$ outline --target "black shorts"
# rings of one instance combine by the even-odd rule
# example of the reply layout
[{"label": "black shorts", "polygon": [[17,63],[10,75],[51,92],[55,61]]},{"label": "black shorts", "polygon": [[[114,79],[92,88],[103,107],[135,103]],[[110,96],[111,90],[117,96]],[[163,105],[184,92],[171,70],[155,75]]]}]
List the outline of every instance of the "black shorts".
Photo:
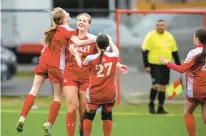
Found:
[{"label": "black shorts", "polygon": [[163,65],[158,65],[152,64],[150,65],[151,69],[151,73],[150,73],[152,78],[152,82],[153,86],[154,84],[167,85],[169,83],[170,75],[170,70],[167,66]]}]

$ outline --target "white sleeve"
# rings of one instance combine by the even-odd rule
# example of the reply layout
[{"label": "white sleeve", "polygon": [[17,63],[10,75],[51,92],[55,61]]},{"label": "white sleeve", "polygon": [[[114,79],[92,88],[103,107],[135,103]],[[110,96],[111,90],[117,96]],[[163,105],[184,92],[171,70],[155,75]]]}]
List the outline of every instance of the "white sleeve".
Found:
[{"label": "white sleeve", "polygon": [[111,53],[113,54],[113,57],[119,57],[119,53],[115,52]]},{"label": "white sleeve", "polygon": [[87,56],[86,59],[81,63],[84,65],[88,65],[89,63],[92,59],[92,55]]},{"label": "white sleeve", "polygon": [[188,63],[193,59],[196,54],[192,49],[187,55],[186,59],[185,59],[184,63]]}]

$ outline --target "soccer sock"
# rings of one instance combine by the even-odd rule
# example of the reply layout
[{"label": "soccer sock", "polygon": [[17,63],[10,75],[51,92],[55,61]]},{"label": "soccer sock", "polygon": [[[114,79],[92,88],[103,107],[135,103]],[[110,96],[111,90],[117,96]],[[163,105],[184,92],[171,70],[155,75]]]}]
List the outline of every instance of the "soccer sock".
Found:
[{"label": "soccer sock", "polygon": [[26,118],[26,117],[28,114],[28,113],[32,107],[34,103],[36,97],[34,95],[28,94],[26,97],[26,98],[24,102],[22,110],[20,115]]},{"label": "soccer sock", "polygon": [[111,136],[112,128],[112,120],[104,120],[103,122],[103,126],[104,136]]},{"label": "soccer sock", "polygon": [[158,95],[159,107],[163,107],[165,99],[165,92],[159,91]]},{"label": "soccer sock", "polygon": [[158,91],[152,88],[150,92],[150,105],[153,106],[154,105],[154,101],[156,97]]},{"label": "soccer sock", "polygon": [[53,101],[51,105],[50,106],[49,114],[48,118],[48,122],[52,124],[53,125],[56,119],[56,118],[58,115],[61,105],[61,103],[57,101]]},{"label": "soccer sock", "polygon": [[84,136],[90,136],[92,128],[92,120],[84,119],[83,124],[83,128]]},{"label": "soccer sock", "polygon": [[195,119],[193,114],[186,114],[184,115],[185,125],[186,125],[189,136],[196,136],[196,126]]},{"label": "soccer sock", "polygon": [[74,136],[75,132],[76,124],[76,113],[67,113],[66,124],[67,132],[68,136]]}]

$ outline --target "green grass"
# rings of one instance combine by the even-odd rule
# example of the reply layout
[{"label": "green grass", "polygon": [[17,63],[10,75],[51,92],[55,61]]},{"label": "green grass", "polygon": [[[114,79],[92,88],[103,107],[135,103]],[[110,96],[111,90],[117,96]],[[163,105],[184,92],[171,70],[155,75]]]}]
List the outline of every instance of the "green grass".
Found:
[{"label": "green grass", "polygon": [[34,72],[32,71],[18,71],[16,75],[16,77],[33,77],[34,76]]},{"label": "green grass", "polygon": [[[187,134],[184,123],[183,116],[183,105],[179,104],[173,105],[167,105],[166,108],[172,114],[166,115],[152,115],[148,114],[147,109],[147,105],[141,104],[142,105],[124,106],[116,106],[113,113],[114,113],[113,129],[112,136],[187,136]],[[41,125],[47,120],[47,116],[49,107],[49,103],[51,102],[52,98],[38,98],[35,103],[39,106],[39,110],[32,110],[29,115],[25,123],[24,131],[22,133],[18,133],[15,128],[19,117],[21,106],[23,102],[23,98],[19,97],[20,98],[2,98],[2,109],[1,113],[2,125],[2,136],[43,136],[43,131]],[[53,127],[52,132],[53,136],[66,136],[65,120],[66,114],[66,105],[63,104],[60,113],[54,126]],[[196,110],[195,115],[197,127],[197,136],[206,136],[206,125],[202,122],[201,111],[199,107]],[[102,129],[102,123],[100,119],[100,114],[98,113],[93,123],[92,136],[103,136]],[[78,132],[75,133],[78,135]]]}]

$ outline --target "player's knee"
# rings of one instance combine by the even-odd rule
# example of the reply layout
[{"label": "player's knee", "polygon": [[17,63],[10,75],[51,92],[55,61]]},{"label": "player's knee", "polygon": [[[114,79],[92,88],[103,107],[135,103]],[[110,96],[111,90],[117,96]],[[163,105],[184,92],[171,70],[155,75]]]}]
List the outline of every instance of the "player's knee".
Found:
[{"label": "player's knee", "polygon": [[61,101],[61,96],[59,95],[54,95],[54,101],[62,102]]},{"label": "player's knee", "polygon": [[34,95],[32,96],[37,96],[40,91],[40,89],[35,87],[32,87],[32,88],[29,94]]},{"label": "player's knee", "polygon": [[101,114],[102,116],[102,120],[112,120],[112,112],[105,112],[103,109]]},{"label": "player's knee", "polygon": [[71,113],[76,113],[78,108],[78,103],[74,102],[70,102],[69,104],[68,102],[68,112]]},{"label": "player's knee", "polygon": [[94,119],[96,112],[88,113],[90,112],[85,111],[84,115],[84,119],[90,120],[94,120]]}]

